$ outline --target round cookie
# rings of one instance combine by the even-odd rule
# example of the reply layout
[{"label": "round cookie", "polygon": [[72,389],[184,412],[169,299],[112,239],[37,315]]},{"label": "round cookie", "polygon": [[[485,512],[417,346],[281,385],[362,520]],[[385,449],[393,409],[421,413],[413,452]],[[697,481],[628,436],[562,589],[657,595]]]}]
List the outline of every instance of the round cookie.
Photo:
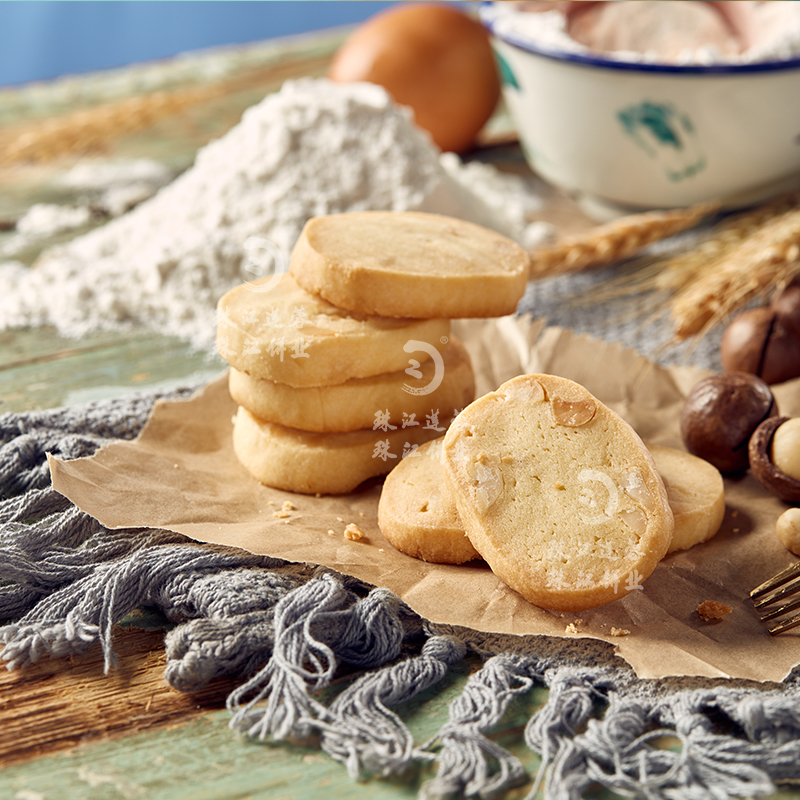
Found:
[{"label": "round cookie", "polygon": [[467,537],[457,511],[455,501],[443,474],[440,456],[442,440],[436,439],[421,446],[413,455],[409,455],[389,473],[382,488],[378,510],[378,525],[385,538],[398,550],[410,556],[432,563],[461,564],[481,557]]},{"label": "round cookie", "polygon": [[494,317],[513,313],[525,290],[529,267],[529,257],[526,251],[510,239],[478,225],[440,215],[412,212],[384,212],[374,211],[339,214],[313,218],[307,222],[292,252],[290,270],[300,285],[337,306],[355,312],[393,317],[433,318]]},{"label": "round cookie", "polygon": [[673,520],[664,485],[645,446],[630,426],[577,383],[550,375],[522,375],[472,403],[456,419],[444,439],[443,468],[454,495],[458,511],[470,541],[499,577],[532,603],[544,608],[574,612],[606,604],[638,589],[666,553],[672,538]]},{"label": "round cookie", "polygon": [[253,377],[232,368],[229,377],[229,390],[233,399],[260,419],[308,431],[329,432],[344,432],[372,428],[379,414],[399,427],[404,423],[424,422],[427,414],[437,409],[450,417],[474,400],[474,377],[468,353],[460,341],[452,337],[440,357],[428,359],[412,374],[405,370],[364,378],[354,379],[338,385],[321,387],[294,387]]},{"label": "round cookie", "polygon": [[[400,551],[429,562],[458,564],[480,557],[467,538],[456,507],[455,500],[443,475],[438,450],[441,443],[438,439],[421,446],[417,452],[421,455],[437,457],[423,459],[407,458],[392,471],[385,481],[379,504],[379,526],[389,542]],[[719,529],[725,510],[723,479],[719,471],[707,462],[683,451],[657,445],[647,444],[666,489],[668,501],[674,517],[674,531],[668,554],[709,540]]]},{"label": "round cookie", "polygon": [[[235,287],[221,298],[217,307],[217,351],[230,365],[253,376],[298,387],[333,385],[355,378],[361,378],[405,369],[409,362],[409,351],[404,349],[409,342],[424,342],[430,348],[440,347],[442,337],[448,336],[450,324],[445,318],[423,320],[393,319],[346,312],[300,288],[289,274],[283,274],[275,287],[271,285],[272,278]],[[424,362],[431,355],[417,346],[413,354],[417,361]]]},{"label": "round cookie", "polygon": [[724,484],[720,472],[709,462],[683,451],[647,443],[647,446],[655,462],[656,467],[665,485],[668,501],[674,516],[674,533],[668,553],[686,549],[710,539],[719,529],[725,514]]},{"label": "round cookie", "polygon": [[344,433],[323,433],[303,431],[260,420],[240,406],[233,422],[233,449],[241,464],[261,483],[278,489],[305,494],[346,494],[369,478],[386,474],[400,461],[404,452],[442,434],[447,422],[439,423],[439,430],[421,425],[404,429],[399,426],[394,430],[362,430]]}]

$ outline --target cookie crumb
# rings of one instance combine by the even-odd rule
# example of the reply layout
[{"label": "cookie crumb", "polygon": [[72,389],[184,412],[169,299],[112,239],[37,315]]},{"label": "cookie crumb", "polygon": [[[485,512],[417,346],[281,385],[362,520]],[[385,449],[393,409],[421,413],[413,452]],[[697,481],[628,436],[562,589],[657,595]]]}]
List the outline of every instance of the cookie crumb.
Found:
[{"label": "cookie crumb", "polygon": [[359,541],[365,537],[365,533],[356,525],[353,522],[346,525],[344,532],[344,538],[345,538],[351,541]]},{"label": "cookie crumb", "polygon": [[615,637],[626,636],[630,634],[630,629],[618,628],[612,626],[610,630],[610,634],[608,635]]},{"label": "cookie crumb", "polygon": [[705,622],[717,621],[721,619],[732,611],[732,607],[726,605],[717,601],[711,600],[707,600],[698,605],[696,610],[701,619]]},{"label": "cookie crumb", "polygon": [[576,634],[580,633],[580,629],[577,627],[575,623],[569,623],[565,628],[565,633],[572,634]]},{"label": "cookie crumb", "polygon": [[284,519],[291,516],[291,512],[297,508],[292,502],[287,500],[283,504],[281,509],[272,513],[274,517]]},{"label": "cookie crumb", "polygon": [[335,535],[335,531],[332,529],[328,529],[327,534],[330,535]]}]

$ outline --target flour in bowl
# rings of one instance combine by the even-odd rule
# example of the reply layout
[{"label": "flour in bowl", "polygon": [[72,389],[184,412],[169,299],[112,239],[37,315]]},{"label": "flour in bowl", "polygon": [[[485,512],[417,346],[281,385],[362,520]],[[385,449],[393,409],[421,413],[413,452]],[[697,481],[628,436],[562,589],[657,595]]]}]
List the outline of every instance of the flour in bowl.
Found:
[{"label": "flour in bowl", "polygon": [[239,125],[198,152],[194,166],[134,210],[68,243],[45,251],[30,271],[17,264],[0,265],[0,329],[51,324],[63,334],[76,337],[97,329],[145,326],[206,348],[215,339],[214,311],[218,298],[237,283],[255,278],[245,243],[254,236],[270,241],[287,258],[307,218],[318,215],[361,210],[420,210],[461,217],[493,228],[522,242],[537,230],[528,223],[540,200],[518,176],[502,176],[493,168],[444,160],[427,135],[413,125],[410,112],[394,104],[382,88],[367,84],[334,84],[320,78],[286,82],[281,90],[246,111]]},{"label": "flour in bowl", "polygon": [[658,63],[682,65],[743,64],[800,59],[800,4],[789,0],[753,1],[713,3],[691,0],[665,0],[657,3],[644,0],[629,0],[623,3],[615,2],[580,3],[574,2],[495,3],[483,10],[483,15],[498,35],[548,51],[602,57],[627,63]]}]

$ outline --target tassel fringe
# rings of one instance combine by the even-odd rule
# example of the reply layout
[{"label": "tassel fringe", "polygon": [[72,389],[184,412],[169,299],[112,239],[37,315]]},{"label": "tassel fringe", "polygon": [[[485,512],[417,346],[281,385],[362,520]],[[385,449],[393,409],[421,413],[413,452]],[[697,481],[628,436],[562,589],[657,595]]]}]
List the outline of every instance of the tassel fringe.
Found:
[{"label": "tassel fringe", "polygon": [[[256,739],[315,741],[354,778],[403,776],[420,766],[435,763],[437,775],[422,785],[421,798],[462,797],[499,798],[510,788],[529,782],[528,799],[543,787],[547,800],[576,800],[598,785],[627,796],[656,800],[729,800],[770,795],[778,783],[800,780],[800,669],[778,686],[726,681],[673,680],[669,685],[639,679],[607,648],[589,640],[499,636],[425,622],[390,592],[333,572],[191,541],[166,530],[106,530],[51,489],[46,452],[69,458],[88,455],[110,439],[136,437],[158,396],[145,395],[49,412],[0,416],[0,619],[0,656],[12,670],[45,656],[58,657],[81,652],[100,643],[108,670],[114,667],[113,626],[140,605],[155,606],[176,626],[166,634],[166,681],[180,691],[192,691],[222,673],[242,679],[228,700],[232,728]],[[449,719],[430,742],[417,743],[398,712],[412,699],[434,688],[468,655],[484,661],[449,707]],[[525,744],[542,758],[537,776],[527,775],[520,760],[491,738],[505,716],[536,684],[548,687],[548,700],[529,719],[524,734]],[[349,685],[341,679],[347,669],[368,670]]]}]

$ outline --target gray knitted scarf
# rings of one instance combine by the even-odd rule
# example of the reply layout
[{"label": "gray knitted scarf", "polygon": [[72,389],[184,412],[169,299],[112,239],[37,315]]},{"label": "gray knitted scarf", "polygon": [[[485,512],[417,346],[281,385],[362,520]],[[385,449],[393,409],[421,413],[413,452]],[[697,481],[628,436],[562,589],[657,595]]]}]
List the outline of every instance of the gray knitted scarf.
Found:
[{"label": "gray knitted scarf", "polygon": [[[9,668],[22,667],[46,654],[54,658],[82,652],[100,642],[108,671],[114,667],[113,626],[140,605],[157,607],[174,625],[165,636],[168,683],[180,691],[192,691],[219,674],[235,675],[242,681],[227,699],[232,728],[263,740],[314,739],[352,775],[400,776],[421,763],[436,762],[437,775],[422,787],[422,797],[466,796],[495,797],[530,779],[516,757],[488,737],[513,703],[537,683],[549,688],[548,702],[531,717],[524,732],[525,741],[543,760],[529,797],[543,786],[546,798],[577,798],[597,783],[623,795],[646,799],[699,800],[762,796],[773,792],[776,783],[800,778],[800,673],[797,669],[781,684],[696,679],[642,680],[613,655],[611,646],[597,641],[498,636],[426,622],[391,593],[334,572],[192,541],[164,530],[107,530],[52,489],[45,453],[68,459],[86,456],[114,438],[135,438],[159,395],[150,394],[51,411],[0,416],[0,608],[2,655]],[[476,654],[483,662],[450,706],[449,719],[431,742],[416,743],[395,709],[441,681],[451,667]],[[325,705],[320,692],[345,664],[365,672]],[[681,747],[669,751],[653,745],[664,733],[678,738]]]}]

